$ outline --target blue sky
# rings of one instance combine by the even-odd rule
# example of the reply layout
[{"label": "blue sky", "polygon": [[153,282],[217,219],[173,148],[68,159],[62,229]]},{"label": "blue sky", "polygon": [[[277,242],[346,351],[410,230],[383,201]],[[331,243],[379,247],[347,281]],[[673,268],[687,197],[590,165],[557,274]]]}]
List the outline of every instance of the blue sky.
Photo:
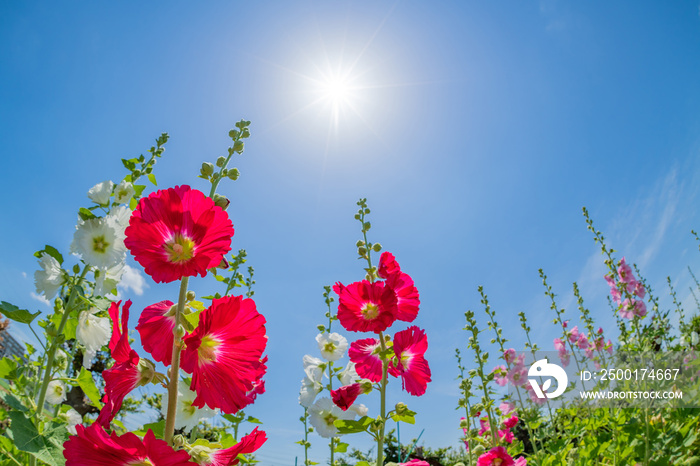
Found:
[{"label": "blue sky", "polygon": [[[233,248],[245,248],[256,271],[256,303],[268,320],[270,360],[266,394],[248,411],[263,420],[270,439],[258,455],[264,464],[289,465],[304,451],[293,443],[302,436],[297,401],[304,353],[317,355],[314,326],[323,320],[322,285],[359,280],[363,274],[353,247],[360,234],[353,216],[358,198],[367,196],[372,212],[371,240],[381,242],[414,278],[423,302],[416,324],[427,330],[433,379],[424,398],[409,398],[394,382],[389,402],[405,401],[419,412],[416,426],[402,428],[402,438],[419,435],[431,447],[459,445],[455,348],[467,349],[463,313],[470,308],[485,322],[476,288],[483,285],[513,347],[522,348],[516,312],[527,311],[540,346],[551,349],[554,329],[537,270],[541,266],[572,317],[571,282],[578,281],[587,303],[602,326],[611,329],[602,259],[580,212],[584,204],[619,255],[639,264],[668,309],[665,280],[671,275],[682,299],[693,309],[688,265],[700,272],[698,245],[689,230],[700,228],[697,206],[700,199],[700,19],[697,1],[624,3],[539,1],[534,2],[211,2],[202,3],[74,2],[68,4],[3,2],[0,6],[0,136],[4,177],[0,190],[3,224],[0,298],[31,309],[48,309],[31,296],[36,262],[31,253],[49,243],[68,253],[78,207],[87,203],[86,192],[96,182],[125,176],[119,160],[144,153],[162,131],[172,137],[155,171],[161,188],[184,183],[204,189],[204,182],[196,178],[200,164],[226,153],[228,131],[241,117],[252,121],[252,136],[242,157],[234,161],[243,174],[238,182],[223,184],[220,191],[233,199],[229,212],[236,229]],[[345,73],[354,89],[347,102],[336,108],[321,96],[323,74]],[[137,308],[177,295],[176,286],[157,286],[148,279],[144,294],[131,296]],[[192,286],[201,296],[215,289],[213,280],[192,280]],[[312,439],[314,459],[325,458],[325,440]],[[351,445],[363,447],[369,443],[350,437]]]}]

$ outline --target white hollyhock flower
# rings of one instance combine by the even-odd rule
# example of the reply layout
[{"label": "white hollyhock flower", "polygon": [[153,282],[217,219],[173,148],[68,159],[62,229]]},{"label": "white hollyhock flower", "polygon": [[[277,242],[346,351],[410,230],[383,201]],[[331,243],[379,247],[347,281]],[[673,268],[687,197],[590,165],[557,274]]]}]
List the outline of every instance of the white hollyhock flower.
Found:
[{"label": "white hollyhock flower", "polygon": [[340,381],[343,386],[352,384],[360,380],[360,378],[356,371],[354,362],[350,361],[347,365],[344,370],[339,373],[338,376]]},{"label": "white hollyhock flower", "polygon": [[300,391],[299,399],[299,403],[305,408],[309,408],[314,401],[315,397],[322,389],[322,385],[320,382],[313,380],[308,377],[304,377]]},{"label": "white hollyhock flower", "polygon": [[[196,397],[196,393],[192,391],[186,386],[179,384],[178,389],[178,400],[175,419],[175,429],[183,428],[187,431],[191,430],[203,420],[213,417],[217,413],[206,405],[202,408],[198,408],[191,405]],[[167,391],[163,396],[161,407],[161,411],[165,417],[167,413],[168,397]]]},{"label": "white hollyhock flower", "polygon": [[310,416],[309,421],[319,435],[325,438],[329,438],[337,435],[338,431],[333,422],[338,419],[349,420],[354,419],[356,412],[349,410],[344,412],[338,407],[326,396],[317,400],[313,405],[308,408]]},{"label": "white hollyhock flower", "polygon": [[96,274],[95,281],[96,281],[94,293],[95,295],[104,296],[112,292],[120,281],[125,271],[126,264],[122,262],[110,268],[96,271],[95,276]]},{"label": "white hollyhock flower", "polygon": [[335,361],[341,358],[348,347],[347,339],[338,333],[330,333],[332,334],[320,333],[316,338],[322,357],[329,361]]},{"label": "white hollyhock flower", "polygon": [[83,365],[88,369],[98,350],[109,342],[112,331],[110,317],[98,317],[93,314],[98,310],[94,308],[90,311],[82,311],[79,316],[79,321],[76,330],[76,338],[85,348],[83,356]]},{"label": "white hollyhock flower", "polygon": [[125,204],[129,202],[135,193],[135,190],[132,183],[123,180],[117,186],[115,190],[115,202],[118,204]]},{"label": "white hollyhock flower", "polygon": [[77,435],[76,425],[83,423],[82,417],[75,409],[71,408],[64,414],[66,416],[68,423],[67,427],[67,431],[72,435]]},{"label": "white hollyhock flower", "polygon": [[51,404],[57,404],[61,403],[66,400],[66,387],[64,383],[60,380],[53,380],[48,384],[48,388],[46,394],[46,401]]},{"label": "white hollyhock flower", "polygon": [[112,181],[108,180],[97,184],[91,188],[88,192],[88,196],[91,200],[100,205],[108,205],[110,202],[110,198],[114,185]]},{"label": "white hollyhock flower", "polygon": [[303,358],[303,362],[304,370],[308,378],[314,381],[320,382],[322,378],[326,365],[324,361],[318,358],[313,357],[309,355],[305,355]]},{"label": "white hollyhock flower", "polygon": [[116,222],[102,218],[94,218],[78,224],[70,249],[74,253],[80,255],[83,260],[89,265],[103,269],[107,269],[125,260],[126,256],[126,248],[124,244],[124,232],[116,227]]},{"label": "white hollyhock flower", "polygon": [[129,207],[121,205],[111,209],[110,213],[105,217],[107,222],[111,223],[119,233],[123,234],[125,229],[128,227],[130,218],[132,214],[132,210]]},{"label": "white hollyhock flower", "polygon": [[696,332],[692,332],[691,337],[691,345],[693,346],[697,346],[700,341],[700,335]]},{"label": "white hollyhock flower", "polygon": [[362,417],[367,415],[368,413],[368,408],[363,404],[354,403],[347,409],[354,411],[358,416]]},{"label": "white hollyhock flower", "polygon": [[65,281],[64,274],[58,261],[47,253],[42,253],[39,259],[40,270],[35,271],[34,277],[37,294],[43,294],[46,299],[51,300],[56,294]]}]

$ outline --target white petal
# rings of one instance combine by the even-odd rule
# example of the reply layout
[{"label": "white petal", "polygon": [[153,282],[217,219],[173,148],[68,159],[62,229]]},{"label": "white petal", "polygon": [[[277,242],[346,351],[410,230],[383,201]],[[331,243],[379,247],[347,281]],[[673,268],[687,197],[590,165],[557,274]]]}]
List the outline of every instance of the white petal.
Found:
[{"label": "white petal", "polygon": [[88,192],[88,197],[93,201],[98,204],[103,205],[108,205],[114,184],[112,181],[108,180],[97,184],[91,188]]}]

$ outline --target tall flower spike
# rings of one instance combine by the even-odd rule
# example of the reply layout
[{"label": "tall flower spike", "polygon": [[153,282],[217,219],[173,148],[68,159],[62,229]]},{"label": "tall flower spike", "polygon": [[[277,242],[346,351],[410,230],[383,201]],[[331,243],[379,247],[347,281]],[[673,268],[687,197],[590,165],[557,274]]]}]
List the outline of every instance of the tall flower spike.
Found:
[{"label": "tall flower spike", "polygon": [[405,330],[397,333],[394,338],[393,347],[397,359],[396,363],[392,360],[388,369],[392,375],[401,377],[403,387],[410,394],[416,396],[420,396],[424,394],[427,387],[427,383],[431,381],[431,372],[427,361],[424,356],[428,346],[427,337],[424,331],[415,326],[412,326]]},{"label": "tall flower spike", "polygon": [[193,190],[188,186],[179,186],[158,191],[141,200],[132,215],[126,233],[126,246],[149,275],[157,282],[171,282],[186,276],[206,275],[207,269],[217,267],[229,251],[234,230],[228,215],[209,198],[197,190]]},{"label": "tall flower spike", "polygon": [[234,413],[251,403],[253,398],[251,394],[261,382],[264,364],[261,358],[266,346],[265,318],[257,312],[254,300],[228,296],[218,299],[214,299],[210,307],[200,313],[198,328],[183,340],[186,347],[182,353],[182,370],[192,374],[191,389],[197,393],[197,397],[192,404],[199,407],[206,405],[212,408],[219,408],[225,413]]},{"label": "tall flower spike", "polygon": [[377,333],[384,331],[396,320],[397,308],[397,298],[393,289],[380,282],[371,283],[366,280],[343,287],[340,283],[335,286],[340,292],[339,297],[338,318],[342,326],[349,331],[363,332],[370,331]]}]

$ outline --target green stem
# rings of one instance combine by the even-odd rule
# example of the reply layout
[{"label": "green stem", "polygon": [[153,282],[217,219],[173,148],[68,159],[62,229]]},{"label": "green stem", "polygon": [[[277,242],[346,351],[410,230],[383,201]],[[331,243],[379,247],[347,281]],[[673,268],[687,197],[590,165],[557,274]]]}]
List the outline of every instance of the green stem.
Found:
[{"label": "green stem", "polygon": [[173,330],[174,335],[170,378],[168,386],[168,403],[165,428],[164,433],[164,440],[171,445],[173,437],[178,394],[180,359],[180,355],[182,343],[182,337],[177,333],[180,326],[180,320],[183,313],[186,299],[188,282],[188,276],[182,277],[178,303],[175,315],[175,327]]},{"label": "green stem", "polygon": [[[382,366],[382,376],[380,388],[380,413],[381,423],[377,439],[377,443],[378,447],[377,452],[377,459],[376,466],[383,466],[383,449],[386,420],[386,388],[388,380],[388,360],[383,357]],[[386,347],[383,332],[379,332],[379,336],[382,354],[386,354]]]},{"label": "green stem", "polygon": [[209,197],[213,199],[215,193],[219,183],[223,176],[223,170],[227,168],[229,162],[235,152],[231,152],[226,159],[225,163],[223,164],[218,173],[216,179],[212,182],[212,186],[210,192]]}]

